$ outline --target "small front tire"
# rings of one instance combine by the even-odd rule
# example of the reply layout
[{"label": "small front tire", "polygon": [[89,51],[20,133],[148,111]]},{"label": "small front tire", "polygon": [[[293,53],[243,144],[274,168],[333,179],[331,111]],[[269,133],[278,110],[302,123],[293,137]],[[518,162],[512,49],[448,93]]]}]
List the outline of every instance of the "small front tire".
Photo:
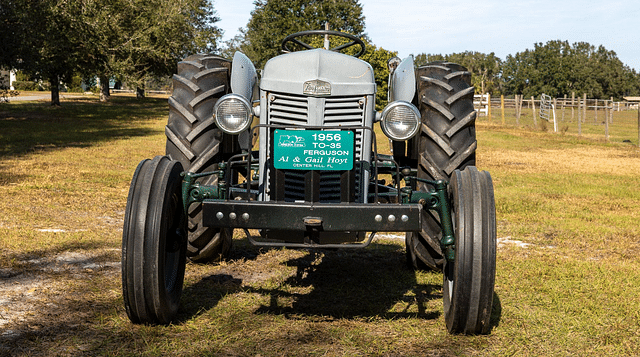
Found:
[{"label": "small front tire", "polygon": [[181,184],[182,180],[180,174],[184,170],[179,161],[171,160],[166,156],[158,156],[152,160],[145,159],[138,165],[132,180],[128,197],[123,230],[122,253],[122,282],[124,303],[127,314],[132,322],[150,324],[169,324],[177,313],[181,296],[185,270],[187,237],[186,228],[186,218],[183,212]]},{"label": "small front tire", "polygon": [[494,290],[496,263],[496,226],[494,192],[491,177],[487,171],[480,172],[472,165],[461,171],[455,169],[450,182],[450,193],[452,197],[452,215],[455,234],[455,261],[444,263],[443,296],[445,319],[449,333],[474,334],[487,334],[490,329],[490,321]]}]

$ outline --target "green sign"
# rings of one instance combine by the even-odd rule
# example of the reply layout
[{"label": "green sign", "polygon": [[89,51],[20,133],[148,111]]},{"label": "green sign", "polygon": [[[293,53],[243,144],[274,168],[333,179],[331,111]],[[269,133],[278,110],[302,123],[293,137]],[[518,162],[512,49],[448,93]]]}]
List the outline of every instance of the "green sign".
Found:
[{"label": "green sign", "polygon": [[354,146],[354,133],[350,131],[292,130],[279,130],[274,131],[274,165],[276,169],[321,170],[351,170],[353,166]]}]

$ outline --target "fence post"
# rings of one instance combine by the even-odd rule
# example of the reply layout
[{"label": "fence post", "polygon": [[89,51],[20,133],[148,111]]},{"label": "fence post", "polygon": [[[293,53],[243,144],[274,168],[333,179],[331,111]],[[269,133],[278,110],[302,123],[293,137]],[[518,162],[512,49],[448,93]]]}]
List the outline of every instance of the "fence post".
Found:
[{"label": "fence post", "polygon": [[583,120],[586,124],[587,105],[587,95],[585,92],[583,95],[583,103],[584,101],[583,108]]},{"label": "fence post", "polygon": [[613,119],[614,105],[613,97],[610,97],[611,103],[611,109],[609,119],[611,124],[613,123]]},{"label": "fence post", "polygon": [[505,108],[504,95],[501,95],[501,119],[502,125],[505,125]]},{"label": "fence post", "polygon": [[605,116],[604,120],[605,124],[605,139],[608,143],[609,139],[609,116],[612,109],[612,107],[610,110],[607,104],[606,99],[605,101]]},{"label": "fence post", "polygon": [[638,109],[638,146],[640,149],[640,104],[639,102]]},{"label": "fence post", "polygon": [[557,132],[558,130],[557,120],[556,117],[557,99],[555,97],[553,100],[553,110],[554,128],[554,132]]},{"label": "fence post", "polygon": [[571,121],[575,120],[574,119],[574,115],[575,97],[575,92],[572,92],[571,99]]},{"label": "fence post", "polygon": [[594,120],[594,124],[597,124],[598,110],[598,99],[595,99],[595,104],[594,109],[595,115]]},{"label": "fence post", "polygon": [[[581,132],[582,114],[582,102],[581,98],[578,98],[578,116],[577,120],[578,124],[578,135],[581,136]],[[572,114],[572,120],[573,118],[573,112]],[[572,108],[573,110],[573,107]]]},{"label": "fence post", "polygon": [[489,93],[487,93],[487,118],[490,123],[492,119],[491,116],[491,94]]},{"label": "fence post", "polygon": [[515,102],[516,108],[516,125],[519,125],[519,119],[521,115],[521,107],[522,109],[521,100],[521,95],[516,94],[516,99],[515,97],[516,103]]},{"label": "fence post", "polygon": [[531,96],[532,114],[533,112],[534,128],[538,129],[537,128],[538,126],[537,124],[536,111],[535,107],[534,96]]}]

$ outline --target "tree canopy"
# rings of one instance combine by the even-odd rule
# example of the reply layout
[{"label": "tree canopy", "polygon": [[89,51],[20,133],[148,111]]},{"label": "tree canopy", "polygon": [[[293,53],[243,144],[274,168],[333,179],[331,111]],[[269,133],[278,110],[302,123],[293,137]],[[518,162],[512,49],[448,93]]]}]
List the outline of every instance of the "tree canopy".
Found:
[{"label": "tree canopy", "polygon": [[280,54],[281,41],[288,35],[301,31],[323,29],[326,22],[332,30],[340,31],[367,38],[364,33],[365,25],[362,7],[357,0],[335,0],[331,1],[317,0],[293,0],[289,1],[273,0],[255,0],[255,8],[251,13],[251,17],[242,33],[229,44],[232,49],[239,49],[249,57],[258,68],[263,67],[267,60]]},{"label": "tree canopy", "polygon": [[478,93],[494,92],[499,89],[500,72],[502,64],[502,60],[493,53],[487,54],[476,52],[467,51],[462,53],[455,53],[447,55],[434,55],[420,54],[416,56],[415,61],[416,65],[420,66],[435,61],[446,61],[456,63],[465,66],[472,74],[472,83],[475,87]]},{"label": "tree canopy", "polygon": [[[301,31],[323,29],[327,22],[331,30],[345,32],[362,38],[366,46],[366,52],[360,58],[372,65],[377,86],[376,105],[376,110],[382,110],[386,104],[386,100],[388,88],[388,74],[387,61],[397,53],[373,45],[364,32],[365,25],[362,7],[358,0],[293,0],[288,2],[269,0],[257,0],[246,28],[237,36],[227,44],[226,56],[231,57],[236,49],[246,54],[258,68],[263,67],[267,60],[280,54],[281,42],[286,36]],[[303,40],[312,46],[320,48],[323,44],[322,36],[311,36]],[[332,36],[330,40],[333,47],[346,43],[346,39]],[[359,45],[344,49],[343,53],[353,55],[359,50]]]},{"label": "tree canopy", "polygon": [[607,50],[604,46],[596,47],[584,42],[579,42],[571,45],[566,41],[550,41],[545,44],[535,43],[534,49],[507,56],[502,71],[502,79],[505,93],[521,93],[526,96],[537,95],[544,93],[554,96],[570,95],[572,91],[578,93],[586,93],[588,97],[597,98],[604,98],[613,97],[619,99],[623,96],[637,94],[640,89],[640,76],[633,70],[621,62],[614,51]]},{"label": "tree canopy", "polygon": [[55,0],[5,0],[0,5],[0,28],[3,34],[11,34],[10,39],[1,42],[0,65],[22,70],[37,77],[51,82],[52,94],[52,104],[59,104],[57,96],[58,82],[69,82],[73,73],[79,72],[86,75],[97,75],[105,78],[118,74],[128,81],[137,84],[147,75],[169,75],[175,71],[177,61],[189,54],[214,50],[222,32],[213,24],[218,21],[211,0],[89,0],[77,1]]},{"label": "tree canopy", "polygon": [[472,81],[477,93],[503,94],[507,95],[520,94],[527,96],[537,96],[544,93],[553,97],[570,96],[571,92],[584,93],[593,98],[606,98],[613,97],[620,100],[623,96],[640,94],[640,75],[634,70],[623,64],[618,58],[615,52],[608,50],[603,46],[596,47],[588,43],[580,42],[571,45],[566,41],[550,41],[545,44],[535,43],[533,48],[509,56],[503,61],[493,53],[487,54],[475,52],[454,53],[447,55],[435,55],[419,54],[415,60],[420,66],[432,61],[444,60],[458,63],[468,68],[472,75]]},{"label": "tree canopy", "polygon": [[[222,31],[214,25],[218,19],[211,0],[4,0],[0,2],[0,67],[21,70],[31,76],[51,83],[53,104],[59,104],[57,89],[60,82],[68,82],[78,74],[87,77],[100,76],[102,84],[115,76],[133,86],[142,86],[148,76],[168,76],[175,72],[177,62],[189,54],[201,52],[220,52],[219,43]],[[586,93],[590,97],[608,98],[640,95],[640,74],[623,63],[614,51],[584,42],[572,43],[557,40],[534,44],[533,48],[508,56],[503,60],[495,55],[469,51],[444,55],[418,54],[415,59],[418,66],[437,59],[455,62],[467,67],[472,74],[472,82],[478,93],[537,96],[544,93],[554,96]],[[224,53],[229,57],[238,49],[245,53],[259,69],[271,58],[280,54],[281,42],[287,35],[304,30],[322,29],[327,22],[331,29],[346,32],[363,38],[370,49],[362,58],[374,67],[379,92],[386,92],[386,62],[393,52],[373,45],[365,32],[365,18],[360,0],[256,0],[250,19],[239,35],[227,43]]]}]

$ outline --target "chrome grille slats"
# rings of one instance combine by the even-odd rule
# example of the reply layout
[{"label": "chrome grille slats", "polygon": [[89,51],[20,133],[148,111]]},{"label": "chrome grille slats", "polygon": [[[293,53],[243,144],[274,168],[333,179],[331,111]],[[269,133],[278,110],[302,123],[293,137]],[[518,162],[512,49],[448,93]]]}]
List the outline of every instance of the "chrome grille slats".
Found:
[{"label": "chrome grille slats", "polygon": [[[324,125],[357,126],[364,126],[364,117],[366,105],[366,96],[351,96],[349,97],[326,98],[324,113]],[[362,152],[362,130],[357,130],[355,138],[355,157],[359,159],[363,159]]]},{"label": "chrome grille slats", "polygon": [[324,121],[327,125],[331,124],[335,125],[339,124],[345,126],[356,126],[363,125],[363,121],[365,104],[365,96],[355,96],[353,97],[348,97],[326,98],[324,110]]},{"label": "chrome grille slats", "polygon": [[277,93],[269,93],[268,98],[269,104],[268,117],[269,124],[296,125],[305,125],[308,123],[309,107],[307,97],[302,96],[288,95]]}]

